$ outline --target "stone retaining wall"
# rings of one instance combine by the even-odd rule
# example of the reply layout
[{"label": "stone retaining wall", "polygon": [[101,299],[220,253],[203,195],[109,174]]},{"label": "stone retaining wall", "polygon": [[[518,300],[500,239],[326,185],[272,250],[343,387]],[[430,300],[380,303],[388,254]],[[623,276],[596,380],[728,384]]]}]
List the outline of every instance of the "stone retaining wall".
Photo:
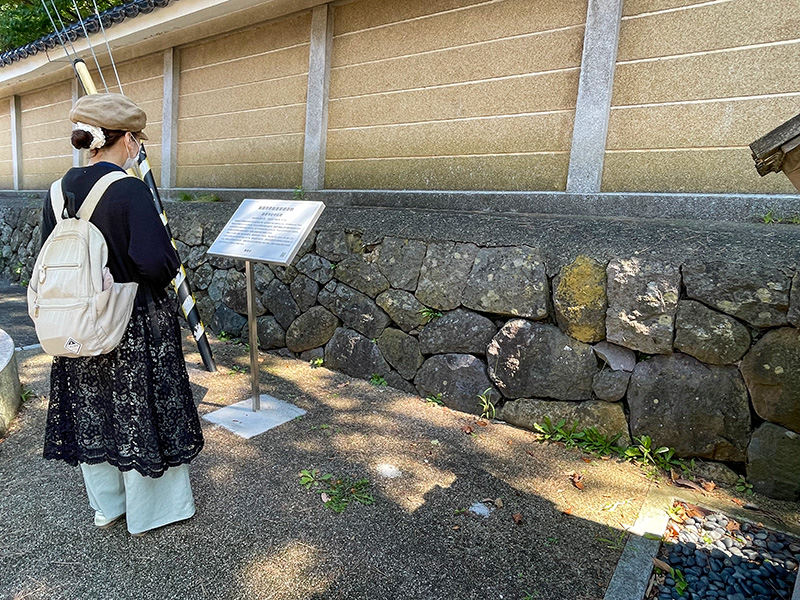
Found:
[{"label": "stone retaining wall", "polygon": [[[644,233],[630,245],[608,242],[605,253],[596,251],[604,229],[622,233],[619,224],[592,223],[593,238],[581,233],[554,241],[555,229],[530,235],[490,232],[498,219],[460,214],[329,209],[291,267],[255,267],[259,347],[308,360],[322,358],[327,367],[427,397],[439,397],[453,409],[481,414],[480,396],[489,397],[503,420],[528,428],[545,417],[574,419],[609,435],[622,432],[622,442],[645,434],[680,455],[742,465],[755,489],[778,499],[800,499],[800,277],[797,270],[797,228],[772,230],[763,239],[741,240],[741,253],[713,240],[742,237],[740,232],[706,230],[709,245],[721,250],[715,255],[687,237],[686,247],[658,247],[659,240],[646,241],[649,224],[627,224]],[[234,206],[168,206],[171,222],[203,319],[212,330],[247,337],[245,280],[242,263],[205,255]],[[35,209],[6,210],[0,236],[1,265],[13,278],[15,265],[30,266],[37,241]],[[663,226],[662,240],[687,234],[677,225]],[[420,235],[405,234],[393,221],[418,223]],[[458,235],[436,234],[437,220],[449,229]],[[470,223],[472,233],[453,227],[457,222]],[[19,224],[9,232],[9,216]],[[515,227],[526,220],[516,215]]]}]

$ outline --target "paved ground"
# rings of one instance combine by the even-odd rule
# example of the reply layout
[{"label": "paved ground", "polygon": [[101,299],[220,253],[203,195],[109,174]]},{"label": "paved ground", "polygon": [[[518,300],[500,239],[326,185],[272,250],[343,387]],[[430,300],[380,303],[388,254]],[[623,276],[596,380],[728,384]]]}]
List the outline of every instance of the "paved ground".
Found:
[{"label": "paved ground", "polygon": [[0,278],[0,328],[6,331],[14,340],[16,346],[26,346],[38,343],[33,325],[27,314],[26,288],[18,283],[14,283]]},{"label": "paved ground", "polygon": [[[265,355],[261,367],[262,392],[293,402],[309,414],[247,441],[205,421],[206,448],[192,465],[198,513],[192,520],[131,539],[122,524],[107,531],[95,530],[78,469],[40,458],[48,392],[49,358],[33,350],[18,353],[22,382],[36,393],[24,406],[8,437],[0,445],[0,599],[277,599],[495,599],[585,600],[602,598],[619,559],[626,534],[653,482],[631,464],[586,459],[579,452],[537,443],[534,434],[498,423],[480,427],[472,416],[429,405],[415,397],[296,361]],[[203,414],[249,396],[248,358],[244,347],[212,341],[219,373],[206,373],[187,336],[187,362],[199,410]],[[336,515],[299,484],[299,471],[314,468],[324,472],[370,479],[374,506],[353,505]],[[487,498],[503,500],[487,519],[469,514],[465,508]],[[585,488],[579,491],[568,480],[571,472],[583,473]],[[799,524],[797,506],[782,506],[789,521]],[[401,477],[385,478],[386,464],[401,470]],[[724,492],[714,500],[733,506]],[[477,436],[463,432],[467,424]]]}]

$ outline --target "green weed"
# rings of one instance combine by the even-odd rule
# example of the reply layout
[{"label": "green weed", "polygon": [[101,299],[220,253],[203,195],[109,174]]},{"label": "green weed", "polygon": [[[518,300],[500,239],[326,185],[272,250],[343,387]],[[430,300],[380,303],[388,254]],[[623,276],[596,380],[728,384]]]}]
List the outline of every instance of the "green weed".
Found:
[{"label": "green weed", "polygon": [[739,476],[735,484],[735,489],[739,492],[747,495],[751,495],[754,493],[752,484],[746,481],[745,477]]},{"label": "green weed", "polygon": [[426,323],[428,323],[441,317],[442,317],[442,312],[427,307],[419,308],[419,314],[425,319]]},{"label": "green weed", "polygon": [[366,505],[374,504],[374,498],[368,491],[371,484],[368,478],[354,479],[346,475],[335,475],[330,473],[322,474],[316,469],[302,470],[299,475],[301,484],[309,490],[323,495],[325,506],[337,513],[343,512],[351,502],[357,502]]},{"label": "green weed", "polygon": [[312,359],[309,364],[311,368],[317,368],[323,366],[324,359],[321,357],[313,359]]},{"label": "green weed", "polygon": [[624,530],[618,531],[611,526],[607,526],[608,532],[608,537],[603,537],[597,536],[596,539],[606,544],[607,549],[620,550],[623,546],[626,533]]},{"label": "green weed", "polygon": [[496,415],[496,406],[491,402],[492,390],[491,388],[487,388],[482,394],[478,395],[479,402],[478,404],[482,411],[481,418],[494,419]]},{"label": "green weed", "polygon": [[304,190],[302,186],[298,186],[293,189],[293,199],[298,200],[303,200],[305,196],[305,194]]},{"label": "green weed", "polygon": [[430,395],[425,398],[426,403],[440,406],[444,406],[445,404],[442,398],[443,394],[439,393],[435,395]]},{"label": "green weed", "polygon": [[381,375],[373,373],[370,378],[369,383],[375,386],[387,386],[388,384],[385,378]]}]

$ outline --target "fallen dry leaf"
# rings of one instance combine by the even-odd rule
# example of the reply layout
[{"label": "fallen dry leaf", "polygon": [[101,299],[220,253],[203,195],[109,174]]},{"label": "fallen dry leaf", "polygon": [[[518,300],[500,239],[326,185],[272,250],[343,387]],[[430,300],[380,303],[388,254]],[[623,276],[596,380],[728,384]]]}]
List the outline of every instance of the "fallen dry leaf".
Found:
[{"label": "fallen dry leaf", "polygon": [[330,497],[328,494],[323,492],[321,495],[321,499],[323,503],[325,503],[329,502],[331,498]]},{"label": "fallen dry leaf", "polygon": [[463,433],[467,434],[468,435],[472,433],[473,432],[473,428],[469,425],[463,425],[461,429]]},{"label": "fallen dry leaf", "polygon": [[342,383],[337,385],[337,389],[338,387],[340,389],[345,387],[351,384],[349,383],[351,382],[344,382]]},{"label": "fallen dry leaf", "polygon": [[586,463],[590,463],[592,462],[591,459],[590,459],[586,457],[581,457],[582,460]]},{"label": "fallen dry leaf", "polygon": [[707,492],[711,493],[715,489],[716,485],[713,481],[702,481],[701,484],[702,488]]},{"label": "fallen dry leaf", "polygon": [[529,450],[527,450],[526,453],[527,454],[530,456],[535,456],[535,453]]},{"label": "fallen dry leaf", "polygon": [[567,516],[571,516],[573,512],[573,511],[572,507],[568,507],[561,513]]},{"label": "fallen dry leaf", "polygon": [[504,504],[501,498],[496,498],[494,501],[494,505],[498,508],[502,508]]},{"label": "fallen dry leaf", "polygon": [[484,427],[488,426],[488,422],[483,420],[475,420],[476,424],[482,427]]},{"label": "fallen dry leaf", "polygon": [[667,573],[671,572],[672,568],[669,564],[662,560],[654,557],[652,559],[653,564],[658,568]]},{"label": "fallen dry leaf", "polygon": [[679,478],[674,481],[675,485],[687,488],[692,489],[704,495],[707,493],[700,486],[693,482],[687,479]]},{"label": "fallen dry leaf", "polygon": [[740,506],[742,506],[746,503],[742,500],[737,498],[731,498],[731,500],[735,503]]},{"label": "fallen dry leaf", "polygon": [[513,513],[512,518],[516,524],[517,526],[522,525],[523,521],[523,517],[522,517],[521,513]]},{"label": "fallen dry leaf", "polygon": [[460,528],[460,526],[456,525],[451,528],[454,530],[459,530]]},{"label": "fallen dry leaf", "polygon": [[740,530],[740,524],[732,519],[729,519],[729,520],[726,526],[727,531],[731,532]]},{"label": "fallen dry leaf", "polygon": [[570,473],[570,479],[572,483],[577,489],[582,490],[584,489],[583,476],[582,474],[576,472]]},{"label": "fallen dry leaf", "polygon": [[674,469],[670,468],[670,478],[673,482],[680,478],[680,476]]}]

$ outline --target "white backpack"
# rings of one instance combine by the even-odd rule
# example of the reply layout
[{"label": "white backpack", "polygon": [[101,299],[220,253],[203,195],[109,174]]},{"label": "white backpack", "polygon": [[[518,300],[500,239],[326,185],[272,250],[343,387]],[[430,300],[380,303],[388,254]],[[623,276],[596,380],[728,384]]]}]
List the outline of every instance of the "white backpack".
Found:
[{"label": "white backpack", "polygon": [[[77,212],[77,218],[63,218],[64,200],[60,179],[52,184],[50,193],[57,224],[43,245],[35,264],[27,292],[28,310],[43,350],[50,355],[72,357],[94,356],[110,352],[119,344],[130,319],[137,290],[138,283],[114,283],[107,270],[108,248],[102,232],[88,220],[105,192],[112,183],[129,175],[117,170],[102,177],[93,187]],[[104,269],[106,282],[104,287]]]}]

